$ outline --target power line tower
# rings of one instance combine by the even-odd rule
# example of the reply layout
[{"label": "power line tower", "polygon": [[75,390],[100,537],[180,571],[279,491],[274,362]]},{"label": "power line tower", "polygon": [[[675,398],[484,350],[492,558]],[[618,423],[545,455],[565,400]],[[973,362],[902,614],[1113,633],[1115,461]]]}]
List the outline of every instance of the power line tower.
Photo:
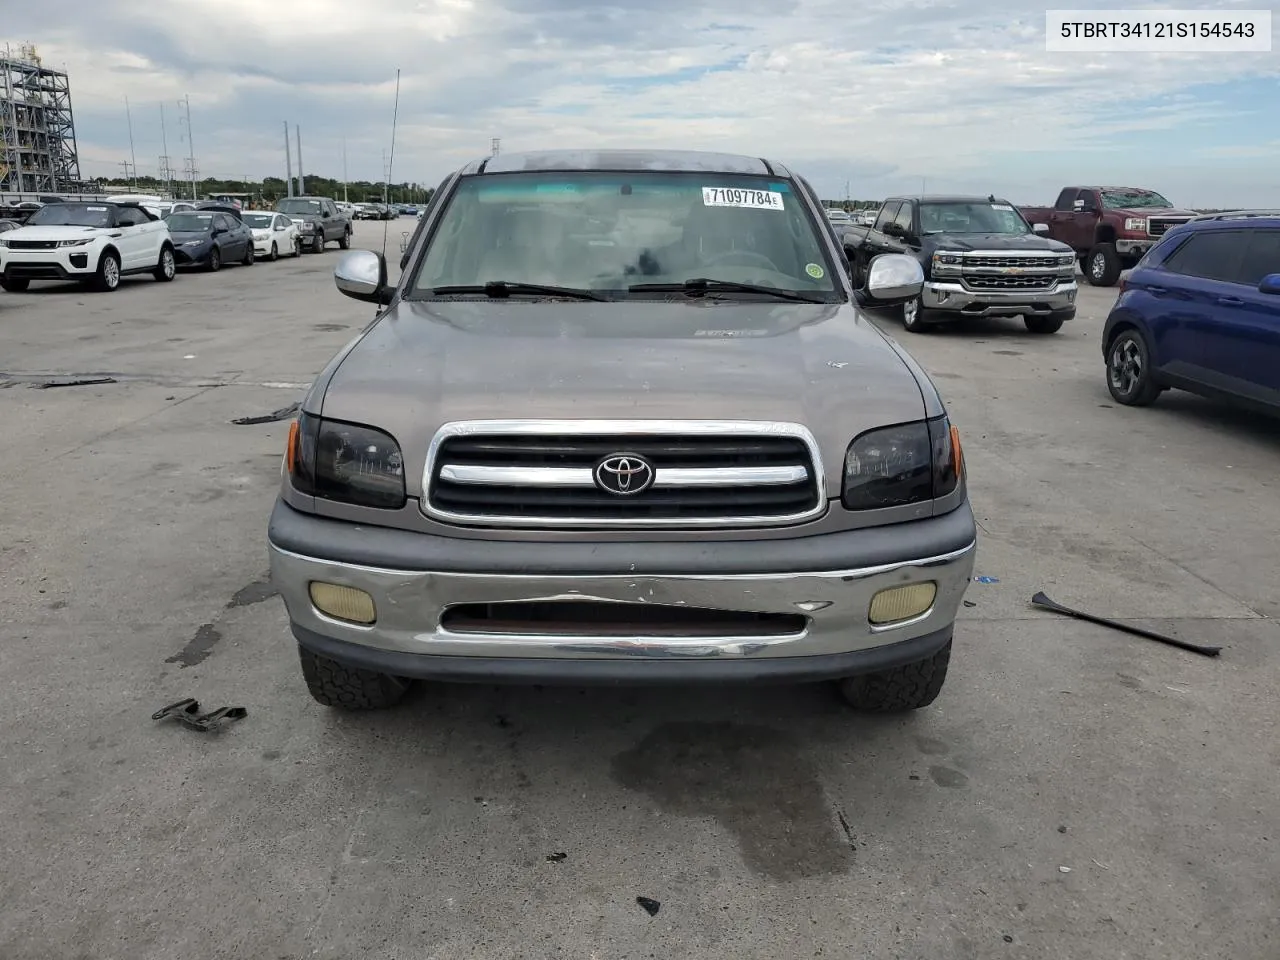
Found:
[{"label": "power line tower", "polygon": [[499,155],[500,149],[501,138],[493,137],[495,138],[491,138],[491,156],[495,157]]},{"label": "power line tower", "polygon": [[185,127],[185,134],[179,137],[185,136],[189,151],[188,156],[184,161],[184,175],[190,180],[191,198],[194,202],[197,198],[196,177],[198,170],[194,150],[191,123],[189,96],[185,96],[183,100],[178,100],[178,105],[184,108],[186,114],[179,117],[180,127]]},{"label": "power line tower", "polygon": [[176,171],[172,165],[171,157],[167,155],[160,156],[158,165],[160,178],[163,183],[166,193],[172,195],[173,191],[173,182],[175,178]]},{"label": "power line tower", "polygon": [[123,176],[123,180],[127,183],[131,182],[135,190],[137,186],[136,179],[136,166],[130,161],[121,161],[118,165],[122,168]]},{"label": "power line tower", "polygon": [[197,176],[200,171],[193,158],[189,157],[184,160],[183,176],[190,182],[191,198],[193,201],[197,199]]}]

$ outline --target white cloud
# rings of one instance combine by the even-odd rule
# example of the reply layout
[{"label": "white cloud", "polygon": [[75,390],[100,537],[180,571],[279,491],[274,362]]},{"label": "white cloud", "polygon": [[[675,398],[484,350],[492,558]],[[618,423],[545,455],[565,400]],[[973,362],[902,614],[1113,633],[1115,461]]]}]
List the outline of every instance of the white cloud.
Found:
[{"label": "white cloud", "polygon": [[[1274,54],[1046,54],[1043,10],[1052,5],[985,1],[907,0],[868,11],[831,0],[636,0],[628,7],[570,0],[305,0],[190,0],[180,5],[118,0],[99,9],[59,1],[22,7],[10,28],[39,43],[48,60],[67,64],[90,172],[115,172],[117,162],[97,155],[126,147],[122,102],[129,95],[138,131],[140,110],[190,94],[201,170],[221,174],[281,172],[280,121],[302,123],[309,169],[336,175],[344,136],[354,177],[378,178],[389,132],[396,67],[402,70],[397,177],[433,182],[502,136],[504,149],[539,149],[569,145],[652,145],[742,151],[833,171],[820,186],[830,188],[839,171],[894,167],[905,177],[927,176],[940,187],[1009,176],[1021,163],[1042,165],[1016,182],[1020,191],[1047,190],[1061,177],[1089,180],[1141,175],[1139,160],[1114,148],[1124,138],[1184,129],[1205,166],[1178,175],[1211,179],[1215,157],[1265,160],[1275,152],[1246,130],[1237,142],[1206,146],[1195,129],[1269,104],[1214,104],[1183,93],[1192,87],[1280,75]],[[144,136],[156,141],[155,121],[146,120]],[[1150,183],[1170,191],[1155,170]]]}]

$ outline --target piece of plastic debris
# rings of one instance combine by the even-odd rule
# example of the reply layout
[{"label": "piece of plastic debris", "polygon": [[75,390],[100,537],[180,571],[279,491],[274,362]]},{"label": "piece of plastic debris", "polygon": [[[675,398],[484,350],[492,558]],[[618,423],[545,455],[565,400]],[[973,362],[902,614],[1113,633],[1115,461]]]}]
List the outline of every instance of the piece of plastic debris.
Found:
[{"label": "piece of plastic debris", "polygon": [[991,584],[1000,582],[998,578],[982,575],[980,576],[975,576],[973,581],[986,584]]},{"label": "piece of plastic debris", "polygon": [[234,721],[242,719],[248,715],[245,707],[223,707],[201,715],[198,701],[193,698],[186,698],[162,708],[151,715],[153,720],[160,720],[173,717],[188,727],[204,733],[217,728],[218,721]]},{"label": "piece of plastic debris", "polygon": [[251,425],[284,420],[296,413],[300,408],[300,402],[295,402],[286,407],[281,408],[265,415],[243,417],[234,419],[229,422],[236,425]]},{"label": "piece of plastic debris", "polygon": [[1004,942],[1008,943],[1012,943],[1014,939],[1011,935],[1005,934],[1002,938]]},{"label": "piece of plastic debris", "polygon": [[968,600],[964,600],[962,604],[966,607],[975,607],[976,603],[972,601]]},{"label": "piece of plastic debris", "polygon": [[660,909],[661,905],[659,901],[643,896],[637,896],[636,901],[650,916],[656,916]]},{"label": "piece of plastic debris", "polygon": [[567,857],[567,853],[563,852],[556,852],[546,856],[546,862],[553,863],[560,863],[565,861]]},{"label": "piece of plastic debris", "polygon": [[1059,871],[1064,874],[1072,872],[1072,868],[1065,866],[1059,866]]},{"label": "piece of plastic debris", "polygon": [[192,354],[188,354],[190,355],[184,355],[183,359],[188,359],[186,360],[195,359],[196,355]]}]

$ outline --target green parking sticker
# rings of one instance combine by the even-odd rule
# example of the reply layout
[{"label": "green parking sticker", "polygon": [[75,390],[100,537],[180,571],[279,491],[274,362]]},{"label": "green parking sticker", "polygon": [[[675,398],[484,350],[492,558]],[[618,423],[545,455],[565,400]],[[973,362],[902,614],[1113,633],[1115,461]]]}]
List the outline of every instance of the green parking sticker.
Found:
[{"label": "green parking sticker", "polygon": [[806,273],[811,277],[815,279],[820,279],[825,276],[825,272],[821,266],[815,263],[808,263],[805,268]]}]

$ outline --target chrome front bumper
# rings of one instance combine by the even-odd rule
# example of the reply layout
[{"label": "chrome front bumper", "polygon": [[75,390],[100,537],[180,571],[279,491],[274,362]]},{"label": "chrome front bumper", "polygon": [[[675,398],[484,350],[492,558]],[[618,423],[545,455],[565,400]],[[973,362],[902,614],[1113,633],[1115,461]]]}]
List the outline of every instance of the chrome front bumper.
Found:
[{"label": "chrome front bumper", "polygon": [[[468,658],[671,660],[683,662],[818,657],[869,651],[949,631],[972,575],[977,543],[940,555],[866,567],[792,574],[666,575],[590,575],[488,574],[389,569],[318,559],[270,545],[271,580],[282,597],[299,640],[312,636],[389,653]],[[636,635],[532,635],[456,633],[441,625],[446,611],[453,605],[563,600],[672,605],[732,611],[804,615],[806,626],[794,634],[758,636],[646,636],[638,624]],[[905,622],[878,627],[868,621],[871,598],[885,588],[932,580],[938,585],[934,603],[926,613]],[[308,589],[312,580],[355,587],[372,595],[378,616],[375,626],[361,626],[333,619],[315,608]]]},{"label": "chrome front bumper", "polygon": [[961,313],[967,316],[1040,315],[1069,309],[1075,307],[1078,290],[1078,284],[1073,280],[1064,280],[1044,290],[970,290],[958,281],[929,281],[925,283],[921,297],[921,306],[927,310]]}]

